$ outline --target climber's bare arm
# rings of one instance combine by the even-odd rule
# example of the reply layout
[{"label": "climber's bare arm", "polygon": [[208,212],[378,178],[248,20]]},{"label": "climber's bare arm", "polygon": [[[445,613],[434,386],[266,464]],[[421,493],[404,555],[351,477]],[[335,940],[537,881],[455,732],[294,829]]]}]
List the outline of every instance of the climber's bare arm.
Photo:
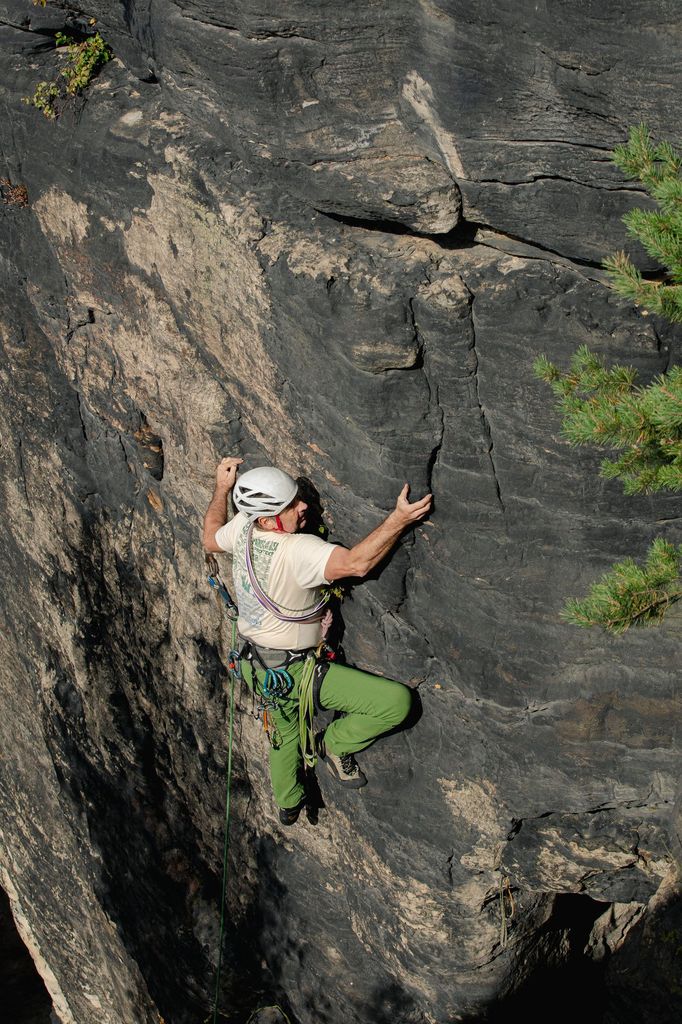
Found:
[{"label": "climber's bare arm", "polygon": [[217,468],[214,493],[205,516],[203,526],[203,544],[205,552],[217,552],[222,550],[215,542],[216,531],[227,522],[228,514],[228,500],[235,483],[238,469],[243,460],[237,457],[228,457],[221,460]]},{"label": "climber's bare arm", "polygon": [[432,502],[432,495],[428,494],[417,502],[408,502],[409,485],[405,484],[397,500],[395,508],[377,528],[350,549],[337,547],[330,556],[326,565],[324,575],[329,582],[346,577],[364,577],[388,554],[404,531],[424,519],[430,511]]}]

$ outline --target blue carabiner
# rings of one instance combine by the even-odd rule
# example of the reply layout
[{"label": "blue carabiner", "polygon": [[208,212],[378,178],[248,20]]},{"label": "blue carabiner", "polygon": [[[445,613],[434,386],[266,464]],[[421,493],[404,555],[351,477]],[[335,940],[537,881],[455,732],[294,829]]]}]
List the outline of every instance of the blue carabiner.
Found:
[{"label": "blue carabiner", "polygon": [[228,608],[236,608],[236,605],[229,593],[225,585],[220,578],[214,575],[208,575],[207,577],[209,585],[215,590],[216,590]]},{"label": "blue carabiner", "polygon": [[285,697],[290,693],[294,685],[294,681],[289,672],[285,669],[277,669],[267,668],[262,685],[262,692],[267,698]]},{"label": "blue carabiner", "polygon": [[241,662],[241,657],[240,652],[232,648],[228,653],[228,668],[233,674],[236,680],[241,681],[242,679]]}]

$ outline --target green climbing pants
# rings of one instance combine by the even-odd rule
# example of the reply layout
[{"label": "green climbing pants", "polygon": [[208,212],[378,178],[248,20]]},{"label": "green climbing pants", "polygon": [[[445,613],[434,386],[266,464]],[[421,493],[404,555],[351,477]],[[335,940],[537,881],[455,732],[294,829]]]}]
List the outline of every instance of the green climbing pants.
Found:
[{"label": "green climbing pants", "polygon": [[[398,725],[405,719],[411,707],[412,695],[410,688],[399,682],[385,679],[347,666],[332,663],[327,670],[320,691],[320,702],[324,708],[347,713],[332,722],[325,731],[325,745],[330,752],[338,756],[357,752],[369,746],[377,737]],[[304,662],[297,662],[288,669],[294,681],[293,689],[287,698],[278,699],[278,711],[268,711],[274,743],[270,747],[270,767],[272,784],[276,803],[283,808],[297,807],[302,801],[305,793],[302,778],[302,760],[300,747],[298,690]],[[249,668],[245,666],[245,678],[251,684]],[[258,681],[262,684],[264,672],[257,670]]]}]

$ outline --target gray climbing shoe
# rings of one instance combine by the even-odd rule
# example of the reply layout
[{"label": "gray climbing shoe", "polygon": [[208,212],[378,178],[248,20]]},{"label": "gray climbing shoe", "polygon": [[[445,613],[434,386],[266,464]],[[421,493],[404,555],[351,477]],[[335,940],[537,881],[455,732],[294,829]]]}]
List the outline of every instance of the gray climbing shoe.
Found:
[{"label": "gray climbing shoe", "polygon": [[359,767],[352,753],[341,756],[335,755],[323,747],[321,754],[330,772],[339,784],[349,788],[361,788],[367,784],[367,778]]}]

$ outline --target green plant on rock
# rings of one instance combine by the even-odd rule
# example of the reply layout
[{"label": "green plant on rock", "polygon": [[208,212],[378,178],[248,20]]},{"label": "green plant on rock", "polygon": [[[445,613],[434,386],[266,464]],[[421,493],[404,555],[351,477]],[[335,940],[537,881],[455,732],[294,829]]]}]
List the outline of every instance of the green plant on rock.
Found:
[{"label": "green plant on rock", "polygon": [[626,494],[682,490],[682,367],[675,367],[669,373],[661,375],[647,386],[639,386],[634,368],[617,365],[607,368],[603,359],[582,346],[574,355],[569,372],[563,373],[542,355],[534,364],[534,371],[538,377],[550,384],[559,401],[559,409],[563,416],[562,433],[573,445],[590,445],[621,452],[619,458],[603,460],[601,471],[604,477],[621,479]]},{"label": "green plant on rock", "polygon": [[645,565],[639,566],[630,558],[618,563],[590,589],[589,595],[581,600],[574,599],[567,602],[562,616],[568,621],[581,626],[598,625],[615,634],[620,634],[632,625],[654,625],[660,621],[670,605],[682,597],[682,545],[676,546],[658,537],[649,550]]},{"label": "green plant on rock", "polygon": [[57,32],[55,36],[56,49],[67,49],[67,60],[59,73],[59,78],[52,82],[39,82],[32,97],[23,97],[23,102],[36,107],[49,119],[55,120],[59,112],[59,101],[78,95],[84,91],[98,70],[114,56],[111,49],[99,32],[79,42],[61,32]]},{"label": "green plant on rock", "polygon": [[655,145],[645,124],[631,128],[628,144],[616,147],[613,154],[614,162],[630,177],[641,181],[658,206],[658,210],[633,209],[623,219],[630,235],[639,240],[650,255],[667,270],[653,279],[645,279],[624,252],[617,253],[605,260],[604,265],[609,272],[615,288],[623,295],[648,311],[662,315],[672,322],[682,322],[682,177],[682,155],[667,141]]},{"label": "green plant on rock", "polygon": [[66,66],[62,69],[61,74],[66,80],[66,90],[68,95],[76,95],[86,88],[99,68],[110,60],[113,54],[109,46],[98,32],[92,36],[79,43],[64,36],[62,45],[68,45],[68,60]]},{"label": "green plant on rock", "polygon": [[57,112],[56,103],[59,97],[60,92],[56,84],[43,81],[37,85],[33,95],[30,97],[23,97],[22,100],[25,104],[31,105],[43,113],[45,117],[51,120],[55,120],[57,116]]},{"label": "green plant on rock", "polygon": [[[675,367],[643,387],[634,368],[618,365],[608,368],[604,360],[583,346],[574,354],[569,371],[563,373],[543,355],[534,362],[534,374],[552,386],[562,417],[562,433],[573,445],[591,445],[620,453],[617,458],[602,461],[601,475],[622,481],[625,494],[682,491],[682,367]],[[628,144],[616,148],[613,161],[630,176],[639,178],[658,205],[658,210],[633,209],[624,219],[629,231],[665,269],[654,278],[645,279],[625,253],[618,253],[604,261],[614,289],[643,308],[643,315],[653,312],[682,323],[682,157],[669,142],[655,145],[645,125],[631,128]],[[681,598],[682,549],[658,537],[653,543],[643,567],[628,559],[615,565],[590,591],[585,599],[568,601],[563,614],[567,620],[585,627],[597,625],[618,634],[633,625],[650,625],[660,621],[670,605]]]}]

